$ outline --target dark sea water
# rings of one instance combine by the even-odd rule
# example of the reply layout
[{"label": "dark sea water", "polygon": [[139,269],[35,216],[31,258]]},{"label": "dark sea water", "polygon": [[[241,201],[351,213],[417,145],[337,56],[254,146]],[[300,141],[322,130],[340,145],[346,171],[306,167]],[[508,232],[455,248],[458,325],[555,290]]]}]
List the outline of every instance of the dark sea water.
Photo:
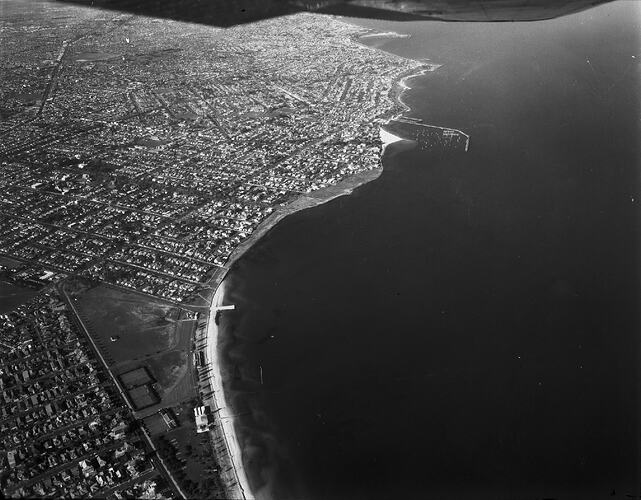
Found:
[{"label": "dark sea water", "polygon": [[412,80],[404,99],[424,122],[458,128],[471,135],[470,152],[445,155],[389,148],[381,177],[350,195],[287,218],[242,258],[228,280],[227,297],[238,308],[221,320],[228,333],[220,349],[232,376],[225,389],[238,415],[237,426],[257,495],[271,494],[275,498],[584,499],[619,498],[640,493],[640,255],[640,8],[635,1],[620,1],[561,19],[532,23],[497,24],[368,22],[367,26],[413,34],[412,38],[389,40],[382,49],[443,64],[438,71]]}]

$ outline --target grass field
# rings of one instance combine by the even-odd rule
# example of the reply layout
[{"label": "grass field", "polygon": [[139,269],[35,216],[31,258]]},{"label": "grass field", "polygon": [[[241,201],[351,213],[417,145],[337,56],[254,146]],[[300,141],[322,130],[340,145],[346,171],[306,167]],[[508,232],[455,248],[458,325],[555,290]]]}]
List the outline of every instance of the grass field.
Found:
[{"label": "grass field", "polygon": [[155,393],[150,389],[149,385],[144,385],[133,388],[127,391],[129,396],[133,403],[136,409],[141,409],[149,407],[154,405],[158,403],[159,399]]},{"label": "grass field", "polygon": [[168,430],[167,426],[164,421],[163,417],[158,413],[149,416],[144,419],[144,423],[149,433],[153,436],[165,434]]},{"label": "grass field", "polygon": [[[182,320],[180,308],[152,298],[106,286],[102,285],[87,289],[78,294],[77,307],[97,346],[115,374],[119,375],[124,385],[135,386],[147,379],[146,370],[153,382],[153,387],[162,400],[146,409],[143,414],[150,414],[159,408],[172,406],[195,397],[195,390],[190,372],[191,360],[190,350],[192,330],[195,324],[194,320]],[[144,406],[141,400],[139,407]]]},{"label": "grass field", "polygon": [[19,306],[27,302],[36,295],[37,295],[38,291],[34,289],[25,287],[18,286],[14,284],[0,281],[0,314],[4,314],[13,310]]},{"label": "grass field", "polygon": [[[211,499],[224,497],[224,490],[216,472],[217,466],[208,433],[196,434],[193,409],[198,403],[193,374],[191,346],[193,331],[197,323],[177,307],[145,296],[103,285],[93,287],[79,282],[66,289],[72,297],[80,315],[95,343],[112,370],[118,377],[136,406],[136,417],[142,420],[171,470],[189,497]],[[171,409],[178,424],[177,428],[169,429],[158,412],[162,408]],[[154,394],[160,398],[160,402],[153,403]]]},{"label": "grass field", "polygon": [[[127,361],[140,359],[172,349],[178,344],[176,323],[171,317],[177,314],[177,308],[144,296],[103,286],[99,286],[87,291],[79,297],[78,308],[85,317],[96,342],[102,344],[101,347],[114,365]],[[115,343],[110,340],[112,336],[120,337]]]},{"label": "grass field", "polygon": [[187,353],[177,350],[173,350],[149,359],[148,364],[158,383],[163,389],[163,397],[167,396],[170,392],[174,390],[178,384],[184,377],[186,373],[188,365]]},{"label": "grass field", "polygon": [[149,374],[148,370],[144,367],[140,367],[133,370],[124,373],[120,375],[120,378],[125,387],[133,387],[149,383],[153,383],[153,380]]}]

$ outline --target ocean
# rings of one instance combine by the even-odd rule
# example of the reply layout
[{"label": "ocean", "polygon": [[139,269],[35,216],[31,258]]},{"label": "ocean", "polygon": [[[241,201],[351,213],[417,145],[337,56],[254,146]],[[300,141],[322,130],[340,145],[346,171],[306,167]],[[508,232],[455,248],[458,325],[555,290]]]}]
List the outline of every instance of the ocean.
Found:
[{"label": "ocean", "polygon": [[252,484],[258,498],[362,499],[417,498],[452,499],[589,499],[641,494],[639,389],[640,217],[640,4],[621,0],[561,19],[528,23],[474,23],[349,21],[384,31],[412,34],[411,38],[370,41],[383,50],[444,65],[436,71],[413,79],[403,99],[412,110],[407,114],[433,124],[462,130],[471,136],[469,152],[436,153],[392,146],[385,152],[383,175],[351,194],[284,219],[236,263],[226,282],[226,300],[237,307],[222,317],[221,358],[233,376],[224,383]]}]

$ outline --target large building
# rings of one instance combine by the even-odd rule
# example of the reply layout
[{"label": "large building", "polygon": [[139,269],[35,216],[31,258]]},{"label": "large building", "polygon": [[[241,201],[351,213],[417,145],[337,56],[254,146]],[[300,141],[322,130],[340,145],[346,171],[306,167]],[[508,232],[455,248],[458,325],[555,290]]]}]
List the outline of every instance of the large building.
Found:
[{"label": "large building", "polygon": [[207,410],[207,406],[202,406],[194,408],[194,413],[197,432],[200,433],[206,432],[209,428],[209,419]]}]

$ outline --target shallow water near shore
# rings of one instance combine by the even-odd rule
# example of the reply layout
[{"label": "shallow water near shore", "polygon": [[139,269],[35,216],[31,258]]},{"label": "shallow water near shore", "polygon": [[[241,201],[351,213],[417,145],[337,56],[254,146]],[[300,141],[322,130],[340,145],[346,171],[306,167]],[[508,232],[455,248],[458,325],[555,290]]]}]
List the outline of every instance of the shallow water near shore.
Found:
[{"label": "shallow water near shore", "polygon": [[409,82],[412,88],[402,98],[425,123],[461,129],[472,136],[469,153],[431,154],[389,146],[382,176],[349,195],[285,218],[239,260],[227,279],[226,300],[238,308],[222,318],[221,358],[233,375],[224,385],[234,409],[239,438],[245,449],[245,464],[258,497],[289,498],[536,498],[585,499],[640,494],[638,352],[640,287],[639,202],[639,7],[633,2],[620,1],[561,19],[534,23],[499,24],[370,22],[368,27],[413,34],[411,39],[389,39],[382,48],[411,58],[428,58],[444,67]]}]

